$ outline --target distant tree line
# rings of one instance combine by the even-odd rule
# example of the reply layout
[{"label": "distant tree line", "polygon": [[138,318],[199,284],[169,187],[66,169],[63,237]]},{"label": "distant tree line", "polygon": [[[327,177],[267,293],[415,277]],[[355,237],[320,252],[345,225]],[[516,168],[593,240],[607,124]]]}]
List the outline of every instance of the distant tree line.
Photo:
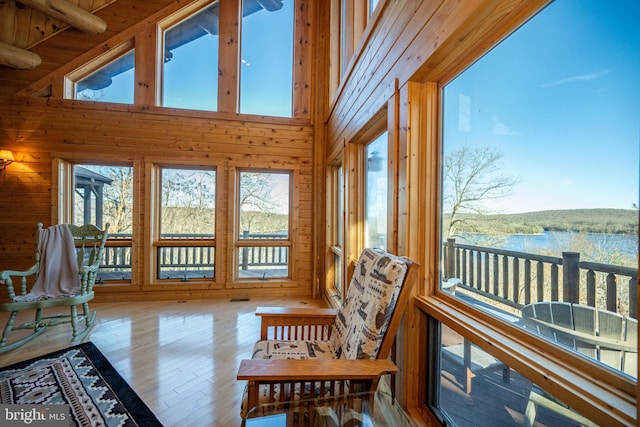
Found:
[{"label": "distant tree line", "polygon": [[472,214],[460,214],[464,219],[457,228],[457,233],[506,234],[536,234],[545,231],[556,231],[634,235],[638,233],[638,211],[631,209],[569,209],[567,210],[553,210],[511,214],[476,215]]}]

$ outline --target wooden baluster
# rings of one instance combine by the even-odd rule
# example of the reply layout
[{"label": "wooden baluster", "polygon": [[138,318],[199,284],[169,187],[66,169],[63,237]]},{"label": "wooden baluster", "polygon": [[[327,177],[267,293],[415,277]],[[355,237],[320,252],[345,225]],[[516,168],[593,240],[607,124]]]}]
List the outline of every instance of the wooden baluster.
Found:
[{"label": "wooden baluster", "polygon": [[606,280],[606,305],[608,311],[617,312],[617,281],[616,276],[612,273],[608,273]]},{"label": "wooden baluster", "polygon": [[519,298],[519,287],[520,277],[519,273],[520,267],[519,258],[514,257],[512,262],[513,264],[513,278],[512,289],[513,301],[518,304]]},{"label": "wooden baluster", "polygon": [[536,286],[537,290],[536,297],[538,302],[544,301],[544,263],[538,260],[536,268]]}]

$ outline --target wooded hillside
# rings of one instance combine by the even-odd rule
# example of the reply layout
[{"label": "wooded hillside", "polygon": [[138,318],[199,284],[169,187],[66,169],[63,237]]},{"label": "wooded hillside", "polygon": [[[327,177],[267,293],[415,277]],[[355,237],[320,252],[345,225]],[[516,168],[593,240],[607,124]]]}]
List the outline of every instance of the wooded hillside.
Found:
[{"label": "wooded hillside", "polygon": [[517,234],[531,234],[546,231],[567,231],[614,234],[638,234],[639,210],[629,209],[573,209],[571,210],[554,210],[509,214],[487,215],[463,215],[464,221],[459,231],[480,233],[491,228],[493,232]]}]

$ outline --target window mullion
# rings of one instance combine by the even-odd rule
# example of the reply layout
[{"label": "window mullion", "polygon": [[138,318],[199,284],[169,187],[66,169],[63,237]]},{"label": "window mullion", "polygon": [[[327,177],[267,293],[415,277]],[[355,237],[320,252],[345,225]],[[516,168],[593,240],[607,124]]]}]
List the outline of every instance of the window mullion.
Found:
[{"label": "window mullion", "polygon": [[234,113],[238,111],[238,80],[240,59],[239,50],[239,44],[241,28],[241,0],[226,0],[220,2],[219,38],[220,42],[219,47],[218,106],[218,111],[225,112]]}]

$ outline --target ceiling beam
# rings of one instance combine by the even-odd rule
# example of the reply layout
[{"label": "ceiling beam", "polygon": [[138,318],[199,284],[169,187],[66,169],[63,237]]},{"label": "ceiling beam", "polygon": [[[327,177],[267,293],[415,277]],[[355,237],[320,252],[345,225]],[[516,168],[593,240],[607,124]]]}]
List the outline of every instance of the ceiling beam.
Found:
[{"label": "ceiling beam", "polygon": [[10,67],[18,69],[29,69],[37,67],[41,62],[41,58],[36,54],[27,50],[23,49],[7,44],[0,42],[0,64],[9,66]]},{"label": "ceiling beam", "polygon": [[103,33],[106,29],[106,22],[97,16],[64,0],[19,0],[22,4],[39,11],[47,15],[57,19],[85,32],[96,34]]}]

